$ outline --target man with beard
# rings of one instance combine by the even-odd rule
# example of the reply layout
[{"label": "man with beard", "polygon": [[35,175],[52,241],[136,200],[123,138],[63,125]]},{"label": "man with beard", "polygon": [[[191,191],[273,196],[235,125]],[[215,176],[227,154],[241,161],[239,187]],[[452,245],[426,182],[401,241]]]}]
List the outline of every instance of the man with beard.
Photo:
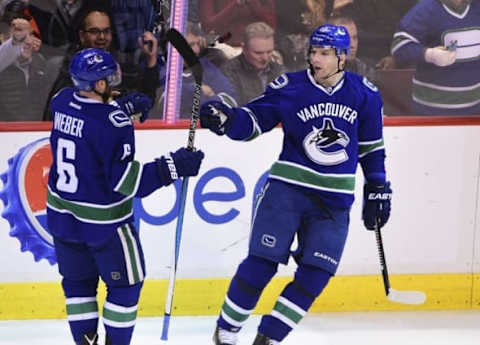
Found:
[{"label": "man with beard", "polygon": [[[51,101],[53,124],[50,138],[53,160],[49,175],[47,197],[47,216],[48,228],[53,236],[59,271],[62,276],[62,286],[66,299],[66,312],[73,339],[77,345],[97,345],[98,336],[97,331],[99,321],[97,299],[97,288],[100,277],[107,285],[107,296],[103,308],[103,321],[106,333],[105,345],[129,345],[136,320],[138,302],[145,275],[145,263],[139,235],[133,225],[133,197],[146,197],[159,188],[169,185],[182,176],[197,176],[204,154],[200,151],[193,151],[183,148],[144,164],[135,159],[135,140],[131,118],[116,105],[108,102],[111,97],[112,88],[118,81],[118,65],[110,53],[100,49],[90,48],[77,53],[73,58],[69,69],[74,86],[62,89]],[[151,107],[151,103],[142,109],[147,113]]]}]

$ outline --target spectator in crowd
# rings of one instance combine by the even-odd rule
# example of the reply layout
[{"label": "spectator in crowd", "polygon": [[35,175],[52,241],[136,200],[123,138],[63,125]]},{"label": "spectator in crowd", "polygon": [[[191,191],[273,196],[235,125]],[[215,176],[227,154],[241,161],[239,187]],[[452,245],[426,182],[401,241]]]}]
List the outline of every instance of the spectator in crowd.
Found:
[{"label": "spectator in crowd", "polygon": [[5,12],[5,16],[13,16],[18,17],[19,15],[28,20],[29,20],[34,31],[35,36],[42,40],[42,54],[48,57],[58,54],[63,54],[69,43],[73,38],[73,33],[71,24],[74,16],[80,8],[85,0],[66,0],[56,1],[55,7],[46,2],[37,2],[33,4],[28,0],[4,0]]},{"label": "spectator in crowd", "polygon": [[188,21],[191,22],[199,24],[200,23],[199,4],[199,0],[189,0],[188,3]]},{"label": "spectator in crowd", "polygon": [[[188,22],[186,28],[185,37],[195,54],[200,57],[200,62],[203,69],[203,74],[201,102],[212,100],[216,100],[221,101],[232,106],[237,106],[235,93],[232,85],[215,64],[210,59],[212,56],[214,60],[225,59],[222,51],[211,47],[206,47],[206,42],[205,37],[198,24]],[[195,81],[192,74],[184,64],[181,97],[180,118],[190,118],[191,116],[193,95],[195,90]],[[164,96],[164,89],[160,88],[161,95],[158,103],[157,110],[152,113],[153,117],[160,113],[163,108]],[[160,71],[161,85],[165,85],[164,81],[166,77],[166,64]],[[219,53],[222,57],[218,58]],[[212,53],[211,51],[217,51]]]},{"label": "spectator in crowd", "polygon": [[292,72],[307,68],[307,59],[308,39],[311,32],[317,27],[325,23],[331,10],[332,0],[310,0],[290,1],[276,0],[276,19],[277,25],[275,39],[275,45],[276,49],[280,54],[284,65],[287,71]]},{"label": "spectator in crowd", "polygon": [[417,114],[432,115],[455,115],[480,114],[480,57],[480,53],[473,47],[480,47],[480,36],[478,32],[478,26],[480,22],[480,1],[462,0],[423,0],[411,9],[401,20],[392,42],[392,55],[400,66],[416,65],[416,69],[412,82],[413,111]]},{"label": "spectator in crowd", "polygon": [[358,57],[370,66],[376,66],[377,69],[388,69],[395,68],[395,64],[390,54],[390,44],[397,25],[400,20],[407,11],[416,4],[418,0],[393,0],[389,1],[367,0],[334,0],[333,7],[333,16],[344,16],[352,18],[357,25],[359,40],[363,43],[357,53]]},{"label": "spectator in crowd", "polygon": [[142,36],[145,30],[152,31],[154,26],[155,15],[151,0],[138,0],[134,1],[120,0],[110,0],[111,6],[111,11],[115,28],[117,41],[118,41],[118,50],[125,53],[134,52],[138,47],[138,37]]},{"label": "spectator in crowd", "polygon": [[350,50],[347,56],[345,70],[356,73],[367,77],[370,81],[374,82],[376,81],[375,70],[374,68],[368,65],[359,58],[357,57],[358,45],[359,40],[358,35],[357,27],[353,19],[349,17],[335,16],[330,18],[329,23],[336,25],[340,25],[345,27],[349,33],[350,37]]},{"label": "spectator in crowd", "polygon": [[[49,100],[61,89],[72,85],[68,69],[69,64],[73,55],[80,50],[87,48],[96,48],[106,50],[117,56],[118,51],[114,47],[112,43],[115,34],[110,13],[106,7],[100,6],[88,6],[80,10],[75,22],[75,31],[76,37],[69,50],[64,60],[58,76],[56,79],[47,99],[43,117],[44,120],[50,120],[50,113],[48,109]],[[158,45],[157,40],[151,32],[147,31],[138,39],[141,52],[145,57],[145,65],[140,74],[139,78],[133,77],[127,78],[122,74],[122,82],[117,93],[119,95],[124,94],[129,91],[138,91],[142,92],[154,100],[157,86],[159,85],[158,78],[157,53]],[[123,69],[121,62],[119,66]]]},{"label": "spectator in crowd", "polygon": [[7,40],[0,45],[0,121],[33,121],[41,119],[41,113],[46,95],[45,91],[49,84],[48,76],[46,72],[46,61],[39,52],[42,42],[34,34],[30,22],[23,18],[16,18],[11,21],[9,32],[5,33]]},{"label": "spectator in crowd", "polygon": [[242,43],[243,33],[247,25],[253,22],[265,22],[274,29],[276,26],[274,0],[202,0],[201,5],[199,8],[200,19],[203,27],[208,33],[213,32],[219,36],[229,32],[233,35],[228,42],[229,46],[240,47]]},{"label": "spectator in crowd", "polygon": [[242,54],[228,61],[221,69],[234,86],[237,97],[237,103],[241,105],[245,104],[252,99],[262,94],[267,84],[285,72],[284,66],[277,63],[272,60],[274,48],[274,31],[270,26],[263,22],[257,22],[249,24],[245,29]]}]

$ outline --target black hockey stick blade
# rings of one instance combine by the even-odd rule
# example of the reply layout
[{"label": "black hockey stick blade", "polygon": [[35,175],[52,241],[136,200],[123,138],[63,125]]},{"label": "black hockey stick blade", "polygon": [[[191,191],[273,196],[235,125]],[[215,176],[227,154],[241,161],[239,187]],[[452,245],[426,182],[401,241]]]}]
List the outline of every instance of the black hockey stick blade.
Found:
[{"label": "black hockey stick blade", "polygon": [[166,34],[167,40],[175,47],[186,63],[191,69],[195,79],[199,83],[202,79],[202,69],[200,64],[199,59],[181,33],[174,28],[170,28]]}]

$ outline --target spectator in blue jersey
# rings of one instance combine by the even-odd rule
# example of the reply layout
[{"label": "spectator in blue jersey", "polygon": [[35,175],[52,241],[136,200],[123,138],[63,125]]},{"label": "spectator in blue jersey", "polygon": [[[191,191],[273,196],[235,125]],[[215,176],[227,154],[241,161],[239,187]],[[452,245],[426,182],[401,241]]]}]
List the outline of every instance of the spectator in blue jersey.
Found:
[{"label": "spectator in blue jersey", "polygon": [[478,28],[480,21],[480,1],[462,0],[422,0],[403,17],[393,38],[392,47],[392,54],[400,67],[407,66],[417,66],[412,81],[413,112],[417,114],[430,115],[459,115],[480,114],[480,73],[475,72],[480,70],[480,32]]},{"label": "spectator in blue jersey", "polygon": [[[118,52],[114,45],[115,32],[108,6],[100,4],[96,5],[88,4],[77,13],[75,20],[75,32],[76,38],[69,49],[63,61],[62,66],[47,99],[47,103],[44,110],[43,120],[51,120],[48,101],[61,89],[72,85],[68,70],[71,58],[77,51],[87,48],[96,48],[105,50],[110,52],[116,56]],[[129,92],[136,91],[144,93],[153,100],[155,99],[156,90],[159,84],[157,69],[157,59],[158,41],[151,32],[147,31],[139,38],[138,43],[141,51],[144,55],[145,63],[138,74],[124,73],[132,70],[129,66],[121,63],[120,65],[122,72],[122,81],[116,90],[121,94],[125,94]]]},{"label": "spectator in blue jersey", "polygon": [[225,63],[222,67],[222,71],[230,81],[234,87],[237,97],[237,104],[242,105],[261,94],[266,85],[285,71],[284,66],[273,61],[274,41],[274,30],[267,24],[263,22],[255,22],[246,26],[244,34],[243,46],[243,50],[241,54]]},{"label": "spectator in blue jersey", "polygon": [[146,197],[159,188],[169,185],[180,177],[197,175],[204,155],[202,151],[191,151],[183,148],[144,164],[135,159],[135,139],[130,113],[147,113],[151,108],[152,104],[148,97],[142,96],[119,98],[115,103],[109,103],[113,87],[118,81],[118,65],[111,54],[101,49],[90,48],[77,53],[73,58],[69,69],[75,87],[63,88],[51,101],[53,124],[50,138],[53,160],[48,179],[47,214],[48,229],[53,236],[59,271],[62,276],[62,286],[66,300],[66,311],[71,332],[76,345],[98,345],[98,321],[97,288],[100,277],[107,285],[107,294],[103,309],[103,322],[106,333],[106,345],[130,345],[136,319],[139,298],[145,276],[145,262],[138,232],[133,225],[133,197]]},{"label": "spectator in blue jersey", "polygon": [[[253,311],[265,287],[275,274],[280,263],[286,264],[292,255],[298,266],[293,279],[282,291],[271,313],[262,317],[254,345],[278,345],[299,322],[336,272],[341,258],[348,231],[350,210],[354,199],[355,173],[360,162],[366,180],[363,197],[363,221],[368,230],[381,229],[389,219],[392,190],[386,178],[382,117],[383,102],[377,89],[367,78],[344,70],[350,45],[348,31],[344,26],[322,25],[311,34],[309,41],[309,68],[298,72],[282,75],[270,83],[263,94],[241,108],[233,108],[217,101],[207,102],[201,106],[200,115],[201,125],[219,135],[226,135],[233,140],[248,141],[281,125],[285,137],[279,158],[271,167],[267,181],[256,201],[252,223],[248,254],[239,266],[230,284],[214,335],[215,345],[237,345],[237,334]],[[290,249],[295,236],[298,240],[298,249],[292,254]]]},{"label": "spectator in blue jersey", "polygon": [[[206,46],[206,42],[205,37],[198,24],[188,22],[186,28],[185,37],[195,54],[200,57],[200,62],[203,69],[203,77],[201,91],[201,102],[212,100],[219,100],[236,107],[236,95],[232,85],[216,65],[215,62],[221,65],[227,59],[221,50]],[[195,90],[195,80],[190,70],[185,65],[184,67],[181,94],[180,118],[190,118],[191,116],[193,95]],[[160,115],[163,108],[165,93],[165,89],[159,88],[160,95],[156,113],[152,117]],[[165,85],[164,81],[166,78],[166,64],[160,71],[160,85]]]}]

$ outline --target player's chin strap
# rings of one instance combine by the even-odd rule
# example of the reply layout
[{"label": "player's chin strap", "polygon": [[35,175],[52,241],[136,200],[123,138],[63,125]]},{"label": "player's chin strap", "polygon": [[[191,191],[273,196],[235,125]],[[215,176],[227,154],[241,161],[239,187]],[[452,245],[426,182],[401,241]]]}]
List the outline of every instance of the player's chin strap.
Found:
[{"label": "player's chin strap", "polygon": [[[319,81],[316,81],[320,84],[327,80],[333,76],[344,71],[345,69],[345,64],[343,68],[340,68],[340,57],[338,57],[337,70],[336,72],[330,74],[323,78]],[[315,75],[315,72],[311,63],[310,64],[310,69],[313,76]]]}]

